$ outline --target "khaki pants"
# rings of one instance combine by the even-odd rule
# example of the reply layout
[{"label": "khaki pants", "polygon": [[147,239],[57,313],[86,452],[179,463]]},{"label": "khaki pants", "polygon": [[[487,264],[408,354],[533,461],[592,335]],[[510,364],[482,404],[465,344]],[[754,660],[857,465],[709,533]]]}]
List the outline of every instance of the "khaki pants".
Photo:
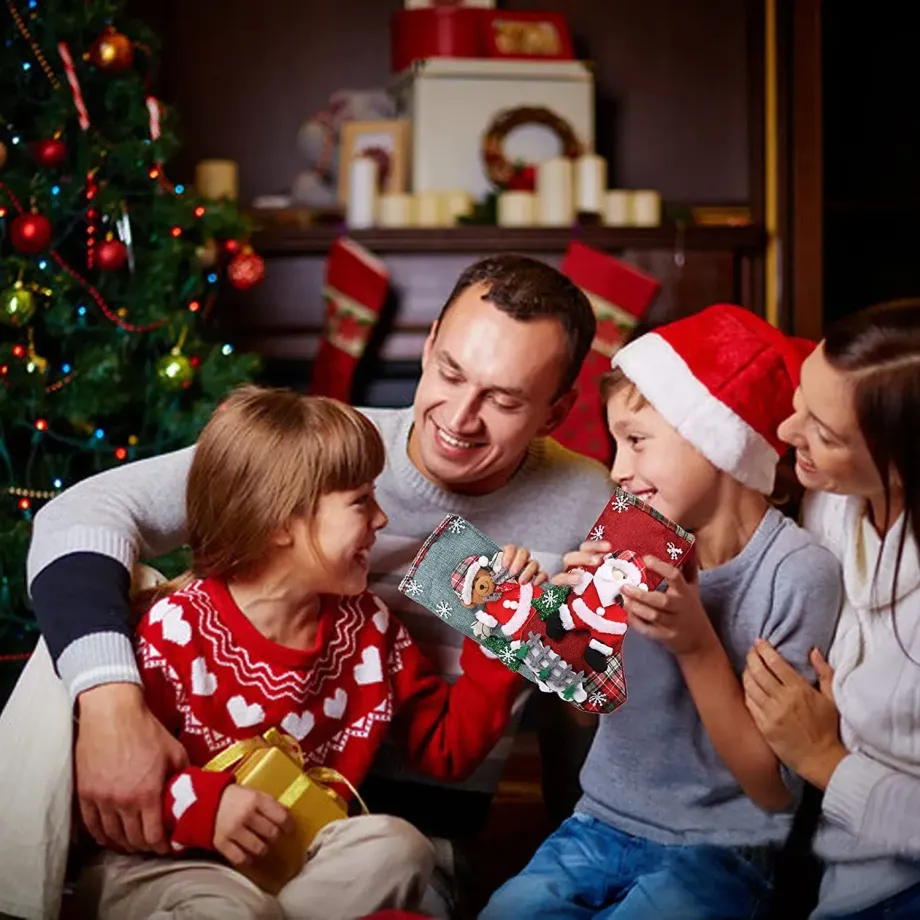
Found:
[{"label": "khaki pants", "polygon": [[311,846],[303,870],[274,897],[264,892],[233,868],[215,861],[174,859],[105,853],[82,874],[77,893],[82,906],[100,920],[166,920],[170,918],[194,918],[204,920],[354,920],[385,908],[412,909],[418,905],[433,870],[434,852],[431,843],[406,821],[388,816],[372,815],[336,821],[322,829]]}]

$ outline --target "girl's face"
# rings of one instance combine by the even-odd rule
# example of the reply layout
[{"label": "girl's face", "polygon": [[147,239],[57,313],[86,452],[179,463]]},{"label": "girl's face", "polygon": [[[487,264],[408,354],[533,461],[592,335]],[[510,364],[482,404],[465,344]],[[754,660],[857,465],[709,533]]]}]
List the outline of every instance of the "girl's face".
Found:
[{"label": "girl's face", "polygon": [[803,363],[800,385],[794,396],[794,414],[784,421],[778,429],[779,437],[796,448],[796,475],[803,486],[811,490],[858,496],[871,499],[883,493],[883,485],[858,424],[855,408],[852,381],[849,375],[832,367],[825,357],[822,344]]},{"label": "girl's face", "polygon": [[311,587],[316,593],[348,596],[359,594],[366,590],[369,567],[369,553],[375,542],[377,532],[387,524],[388,518],[377,503],[373,483],[368,483],[357,489],[330,493],[321,497],[311,529],[305,519],[296,519],[291,528],[295,552]]}]

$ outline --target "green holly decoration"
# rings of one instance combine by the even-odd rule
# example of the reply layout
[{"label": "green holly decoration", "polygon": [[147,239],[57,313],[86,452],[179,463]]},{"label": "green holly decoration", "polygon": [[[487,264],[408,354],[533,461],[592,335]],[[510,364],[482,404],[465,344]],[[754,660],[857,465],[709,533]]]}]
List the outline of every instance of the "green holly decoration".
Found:
[{"label": "green holly decoration", "polygon": [[559,608],[567,598],[569,593],[568,589],[557,586],[551,585],[544,589],[540,597],[533,601],[532,606],[537,609],[542,620],[547,620],[553,615],[557,613]]}]

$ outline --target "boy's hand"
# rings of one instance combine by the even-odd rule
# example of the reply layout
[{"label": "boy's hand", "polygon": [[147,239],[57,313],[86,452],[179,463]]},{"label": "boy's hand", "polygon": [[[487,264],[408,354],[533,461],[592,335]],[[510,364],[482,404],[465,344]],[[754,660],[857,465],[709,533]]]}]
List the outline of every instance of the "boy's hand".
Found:
[{"label": "boy's hand", "polygon": [[502,566],[509,571],[510,576],[517,579],[518,583],[525,584],[532,581],[535,586],[539,586],[546,581],[547,575],[540,570],[538,562],[531,558],[529,550],[512,544],[503,547]]},{"label": "boy's hand", "polygon": [[573,570],[559,573],[553,576],[551,583],[558,586],[569,587],[576,587],[581,582],[581,573],[584,569],[598,566],[603,560],[605,554],[612,552],[612,545],[605,541],[586,541],[581,544],[578,550],[565,555],[563,561],[564,568]]},{"label": "boy's hand", "polygon": [[653,556],[645,556],[645,567],[666,579],[667,591],[641,591],[628,586],[621,588],[629,626],[644,636],[663,645],[678,658],[695,655],[706,651],[720,642],[700,600],[697,571],[692,562],[688,564],[686,577],[679,569]]},{"label": "boy's hand", "polygon": [[293,830],[293,821],[288,810],[267,793],[232,784],[223,791],[215,820],[214,848],[234,866],[242,865],[265,854],[280,835]]}]

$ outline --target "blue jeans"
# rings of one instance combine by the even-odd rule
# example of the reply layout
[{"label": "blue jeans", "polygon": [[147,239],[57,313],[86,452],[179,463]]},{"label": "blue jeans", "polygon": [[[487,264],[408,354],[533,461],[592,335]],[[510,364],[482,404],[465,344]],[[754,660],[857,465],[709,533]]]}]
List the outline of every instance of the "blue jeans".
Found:
[{"label": "blue jeans", "polygon": [[834,920],[917,920],[920,916],[920,884],[913,886],[886,900],[856,913],[844,917],[834,918]]},{"label": "blue jeans", "polygon": [[576,813],[542,844],[526,868],[496,891],[478,920],[642,920],[753,920],[767,916],[772,892],[772,861],[764,850],[737,850],[709,845],[667,846],[627,835],[590,816]]}]

